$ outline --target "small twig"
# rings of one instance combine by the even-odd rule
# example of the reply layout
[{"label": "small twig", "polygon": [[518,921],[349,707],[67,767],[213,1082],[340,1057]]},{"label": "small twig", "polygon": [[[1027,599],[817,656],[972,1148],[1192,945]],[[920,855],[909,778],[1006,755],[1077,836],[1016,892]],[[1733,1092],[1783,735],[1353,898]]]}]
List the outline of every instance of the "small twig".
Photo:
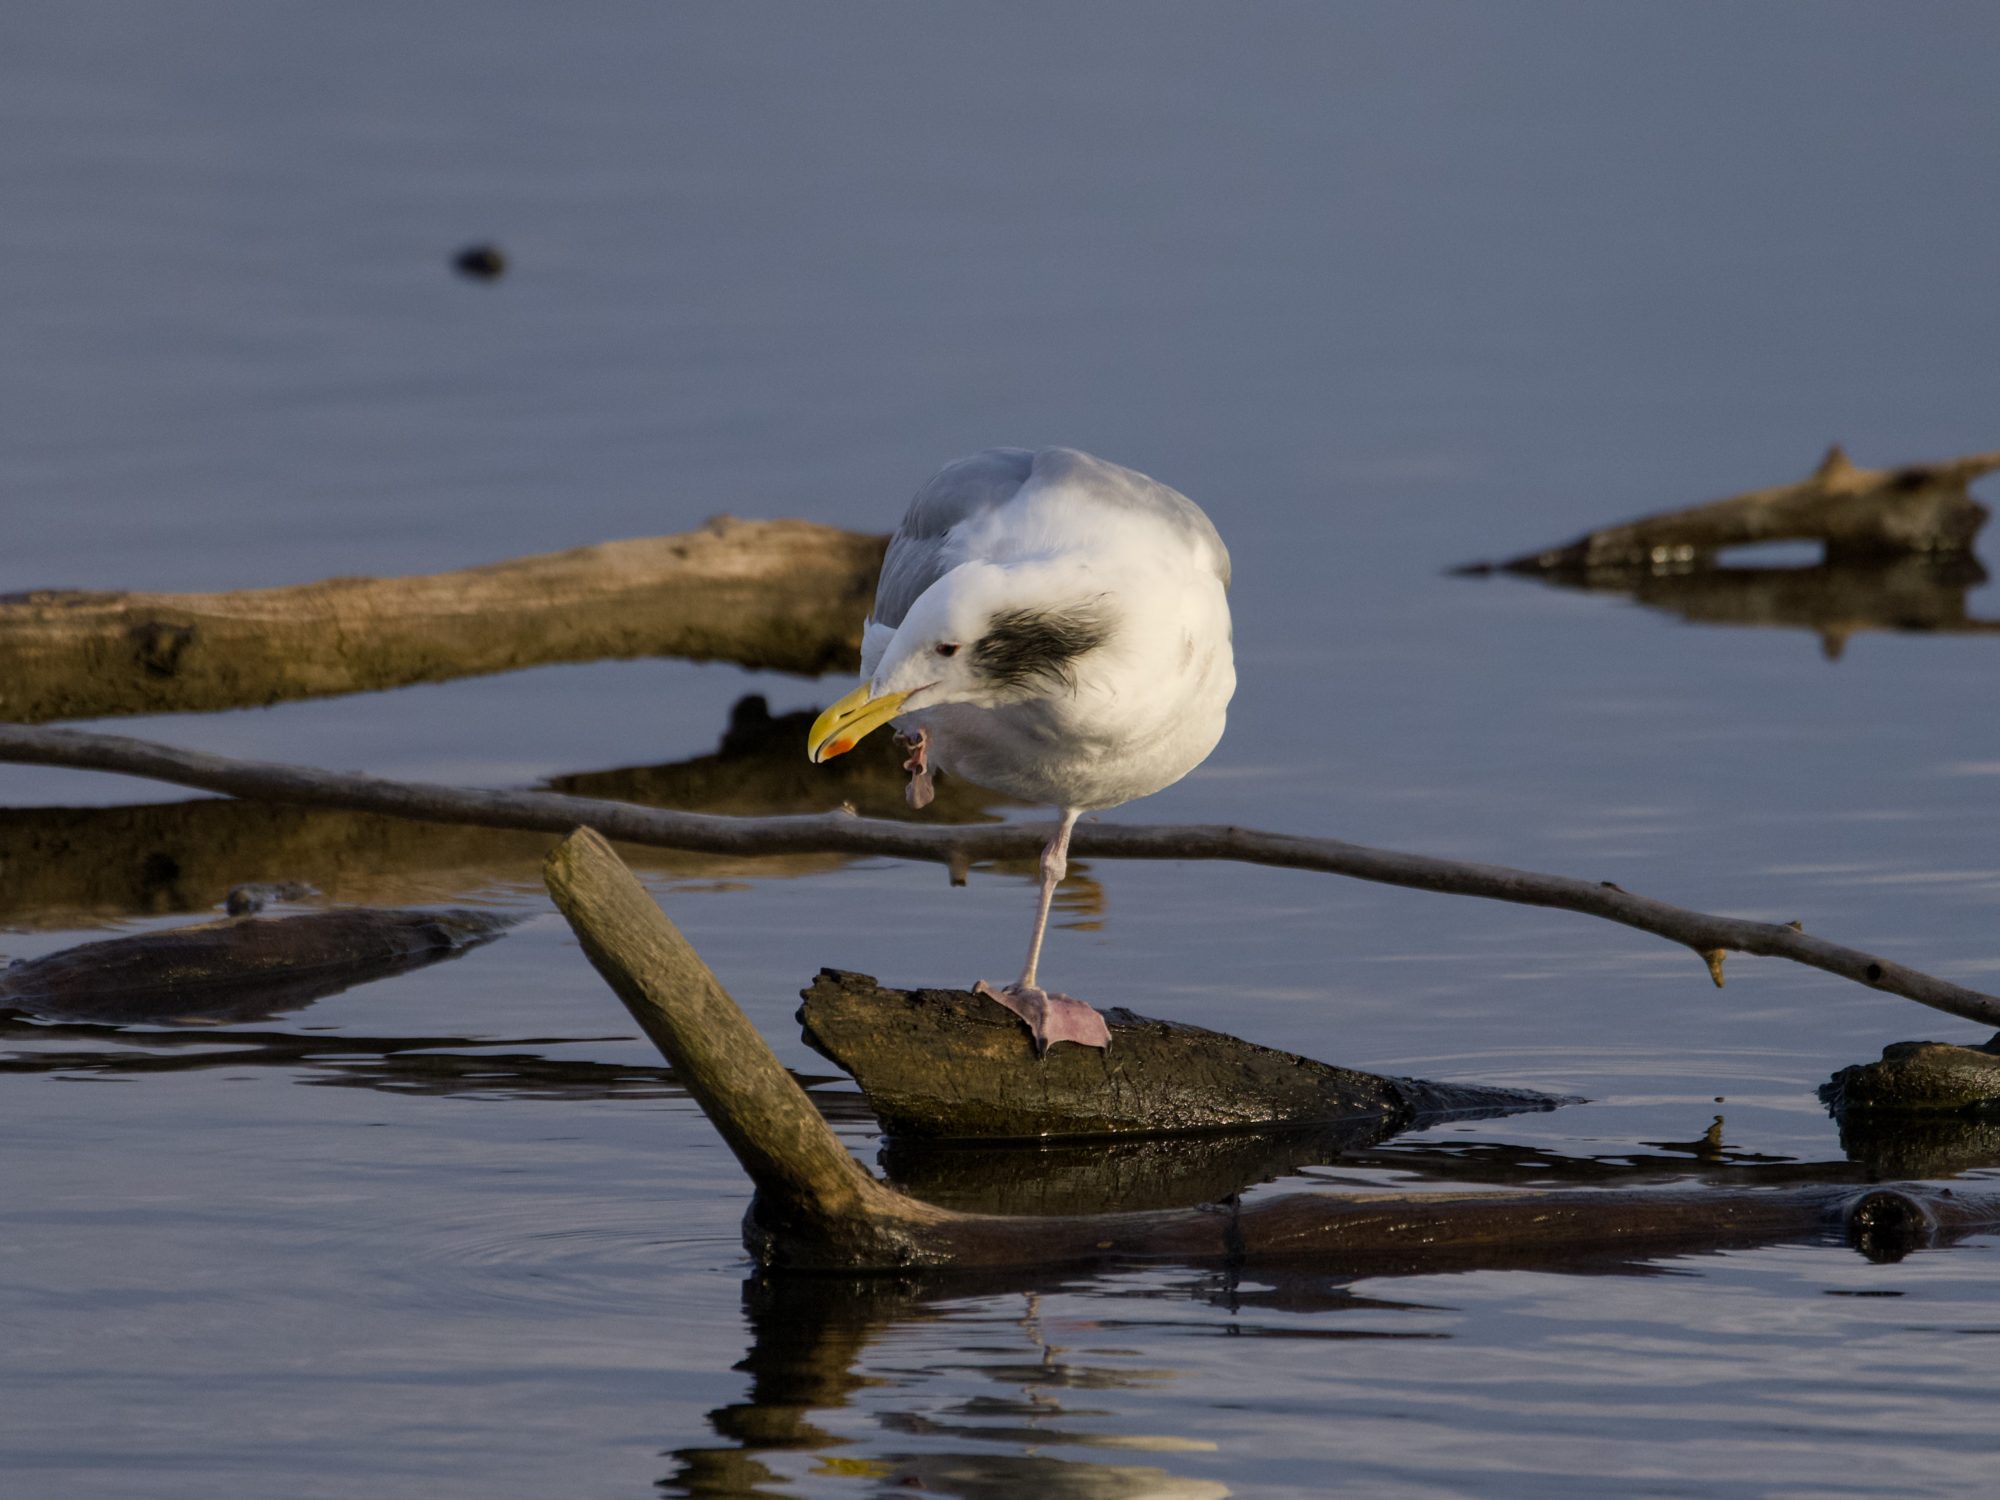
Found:
[{"label": "small twig", "polygon": [[[1031,857],[1045,843],[1046,830],[1026,824],[928,826],[858,818],[841,812],[799,817],[748,818],[685,812],[541,792],[473,790],[228,758],[124,737],[0,724],[0,759],[142,776],[235,796],[361,810],[424,820],[563,833],[585,824],[611,838],[638,844],[743,856],[814,853],[888,856],[946,864]],[[1324,872],[1417,889],[1575,911],[1638,929],[1687,946],[1705,960],[1714,949],[1785,958],[1982,1024],[2000,1026],[2000,999],[1783,925],[1694,912],[1593,881],[1361,846],[1341,841],[1210,825],[1096,825],[1078,827],[1071,848],[1076,857],[1226,860]]]}]

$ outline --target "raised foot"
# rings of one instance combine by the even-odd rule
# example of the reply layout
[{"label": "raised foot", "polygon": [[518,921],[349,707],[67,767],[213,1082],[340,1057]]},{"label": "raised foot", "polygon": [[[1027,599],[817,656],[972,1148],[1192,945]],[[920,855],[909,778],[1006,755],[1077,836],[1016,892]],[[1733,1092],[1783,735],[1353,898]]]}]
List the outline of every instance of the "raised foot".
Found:
[{"label": "raised foot", "polygon": [[1068,1041],[1084,1046],[1106,1049],[1110,1039],[1107,1025],[1102,1015],[1084,1002],[1032,986],[1011,985],[1000,989],[983,980],[976,983],[973,991],[1006,1007],[1029,1026],[1039,1057],[1057,1042]]},{"label": "raised foot", "polygon": [[934,798],[933,771],[928,762],[929,731],[925,727],[913,738],[899,732],[894,737],[898,746],[908,752],[902,768],[912,776],[905,790],[907,803],[914,810],[923,810]]}]

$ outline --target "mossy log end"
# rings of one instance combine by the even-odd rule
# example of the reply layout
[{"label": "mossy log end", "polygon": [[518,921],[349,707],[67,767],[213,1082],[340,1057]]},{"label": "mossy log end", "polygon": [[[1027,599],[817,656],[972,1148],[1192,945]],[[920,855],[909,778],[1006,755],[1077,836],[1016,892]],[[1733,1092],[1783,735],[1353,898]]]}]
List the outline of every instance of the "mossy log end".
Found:
[{"label": "mossy log end", "polygon": [[1567,544],[1464,570],[1536,573],[1570,573],[1605,567],[1700,564],[1726,548],[1786,540],[1820,540],[1829,562],[1880,558],[1917,553],[1953,553],[1967,551],[1990,513],[1967,493],[1970,482],[2000,467],[2000,451],[1884,470],[1856,467],[1836,445],[1807,479],[1591,531]]},{"label": "mossy log end", "polygon": [[1838,1117],[1864,1113],[1943,1114],[1971,1111],[2000,1111],[2000,1041],[2000,1036],[1978,1047],[1929,1041],[1908,1041],[1887,1045],[1877,1062],[1851,1066],[1836,1073],[1819,1091],[1821,1099]]},{"label": "mossy log end", "polygon": [[1569,1101],[1542,1093],[1380,1076],[1337,1067],[1190,1025],[1145,1017],[1120,1007],[1105,1012],[1113,1043],[1103,1050],[1060,1044],[1038,1059],[1026,1027],[1002,1006],[968,991],[885,989],[869,976],[824,968],[805,992],[798,1016],[807,1043],[855,1078],[889,1136],[919,1138],[1014,1138],[1163,1133],[1373,1119],[1407,1123],[1450,1115],[1546,1110]]},{"label": "mossy log end", "polygon": [[1306,1263],[1349,1273],[1546,1261],[1551,1255],[1644,1257],[1835,1232],[1888,1242],[1890,1254],[1936,1234],[2000,1222],[2000,1211],[1982,1199],[1836,1186],[1781,1192],[1503,1192],[1496,1194],[1299,1194],[1259,1202],[1162,1211],[1013,1218],[948,1210],[905,1196],[877,1180],[851,1155],[692,948],[600,836],[586,828],[559,845],[544,867],[549,888],[592,962],[662,1051],[749,1174],[756,1190],[745,1220],[745,1242],[759,1264],[770,1269],[839,1273],[1066,1266],[1151,1259],[1200,1264]]},{"label": "mossy log end", "polygon": [[331,579],[306,585],[219,594],[165,595],[44,590],[0,598],[0,720],[22,723],[143,713],[209,711],[403,686],[558,662],[650,656],[713,660],[810,675],[855,665],[862,619],[879,570],[885,540],[802,521],[742,521],[722,518],[693,533],[613,542],[429,576]]}]

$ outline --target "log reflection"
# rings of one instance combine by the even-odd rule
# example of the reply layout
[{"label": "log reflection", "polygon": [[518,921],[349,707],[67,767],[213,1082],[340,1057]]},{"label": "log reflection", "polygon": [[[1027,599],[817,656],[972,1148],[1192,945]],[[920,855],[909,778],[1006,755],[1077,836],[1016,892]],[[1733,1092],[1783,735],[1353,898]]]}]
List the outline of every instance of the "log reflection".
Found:
[{"label": "log reflection", "polygon": [[1877,561],[1824,562],[1800,567],[1723,566],[1707,562],[1649,564],[1546,569],[1504,569],[1538,578],[1552,586],[1627,597],[1640,604],[1696,625],[1807,629],[1818,637],[1824,656],[1837,661],[1852,635],[1873,631],[1920,634],[2000,634],[2000,620],[1974,617],[1968,610],[1967,592],[1988,581],[1985,569],[1969,553],[1943,556],[1915,555]]},{"label": "log reflection", "polygon": [[[556,836],[228,799],[113,807],[0,809],[0,926],[46,930],[87,926],[111,919],[210,911],[238,884],[308,881],[332,904],[385,906],[435,903],[495,889],[541,890],[540,865]],[[760,815],[823,812],[847,802],[871,817],[907,817],[899,757],[885,736],[826,766],[812,767],[801,750],[814,709],[773,717],[761,695],[739,700],[716,752],[673,764],[552,777],[551,787],[671,808]],[[826,872],[846,862],[845,856],[816,854],[746,858],[635,848],[627,852],[633,864],[652,875],[691,880],[771,879]],[[1004,800],[964,782],[942,778],[926,821],[993,822]]]}]

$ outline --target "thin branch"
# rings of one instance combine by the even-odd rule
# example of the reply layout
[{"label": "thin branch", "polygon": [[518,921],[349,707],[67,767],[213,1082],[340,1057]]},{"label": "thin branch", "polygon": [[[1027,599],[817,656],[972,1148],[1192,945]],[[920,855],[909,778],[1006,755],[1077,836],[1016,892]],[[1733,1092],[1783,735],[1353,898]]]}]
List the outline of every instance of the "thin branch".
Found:
[{"label": "thin branch", "polygon": [[[962,867],[969,863],[1034,856],[1047,836],[1033,824],[930,826],[859,818],[842,812],[799,817],[751,818],[674,811],[544,792],[473,790],[228,758],[120,736],[0,724],[0,759],[134,775],[240,797],[362,810],[423,820],[566,833],[582,825],[628,843],[743,856],[810,853],[890,856]],[[2000,1026],[2000,999],[1805,933],[1794,927],[1696,912],[1628,892],[1612,884],[1374,848],[1339,841],[1213,825],[1098,825],[1078,828],[1071,849],[1079,857],[1225,860],[1330,873],[1416,889],[1574,911],[1629,926],[1687,946],[1702,957],[1719,983],[1722,953],[1731,951],[1785,958],[1983,1024]]]}]

